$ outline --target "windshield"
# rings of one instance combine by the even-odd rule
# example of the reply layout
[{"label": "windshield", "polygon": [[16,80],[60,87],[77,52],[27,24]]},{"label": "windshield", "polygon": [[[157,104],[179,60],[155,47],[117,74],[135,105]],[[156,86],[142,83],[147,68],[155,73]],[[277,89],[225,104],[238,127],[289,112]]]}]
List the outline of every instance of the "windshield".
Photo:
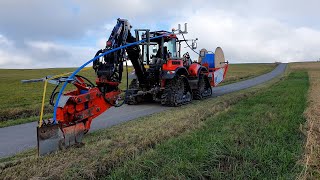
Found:
[{"label": "windshield", "polygon": [[164,42],[164,46],[167,46],[168,51],[171,55],[171,57],[177,57],[176,43],[176,39],[174,38],[169,41],[165,43]]},{"label": "windshield", "polygon": [[[144,64],[147,64],[147,48],[149,48],[149,58],[152,59],[152,57],[156,57],[159,52],[158,52],[160,47],[162,47],[158,45],[160,44],[152,44],[148,47],[147,45],[143,45],[143,49],[141,49],[141,51],[143,56]],[[168,57],[171,57],[176,58],[177,56],[177,51],[176,44],[177,42],[175,38],[174,38],[170,40],[169,41],[164,43],[164,47],[166,47],[169,54],[168,53]]]}]

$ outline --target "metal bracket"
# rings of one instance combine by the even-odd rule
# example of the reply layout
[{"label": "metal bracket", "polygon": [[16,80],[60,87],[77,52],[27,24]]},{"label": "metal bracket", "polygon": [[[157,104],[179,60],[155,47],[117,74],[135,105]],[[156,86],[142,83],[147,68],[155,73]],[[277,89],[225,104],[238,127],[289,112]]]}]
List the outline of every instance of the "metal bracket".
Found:
[{"label": "metal bracket", "polygon": [[[145,32],[146,39],[146,43],[143,43],[142,46],[142,52],[144,52],[144,45],[147,45],[148,49],[147,47],[147,55],[146,53],[147,59],[147,64],[149,64],[150,60],[150,56],[149,58],[150,54],[149,50],[150,42],[150,29],[135,29],[136,41],[139,41],[139,32]],[[144,56],[142,56],[142,60],[144,63]]]},{"label": "metal bracket", "polygon": [[187,23],[185,23],[184,26],[184,31],[181,30],[181,24],[178,24],[178,31],[177,29],[178,33],[179,34],[187,34],[188,33],[187,30]]}]

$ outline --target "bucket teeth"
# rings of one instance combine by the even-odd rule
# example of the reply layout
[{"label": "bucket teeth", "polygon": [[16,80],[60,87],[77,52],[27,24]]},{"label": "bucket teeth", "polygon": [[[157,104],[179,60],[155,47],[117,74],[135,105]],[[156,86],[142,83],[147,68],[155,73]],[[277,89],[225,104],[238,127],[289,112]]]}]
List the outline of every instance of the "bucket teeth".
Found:
[{"label": "bucket teeth", "polygon": [[60,125],[56,124],[46,125],[41,126],[43,127],[37,127],[37,135],[38,155],[41,156],[57,151],[63,149],[65,149],[71,146],[76,145],[82,144],[82,139],[84,135],[85,129],[84,123],[80,122],[73,125],[60,128]]}]

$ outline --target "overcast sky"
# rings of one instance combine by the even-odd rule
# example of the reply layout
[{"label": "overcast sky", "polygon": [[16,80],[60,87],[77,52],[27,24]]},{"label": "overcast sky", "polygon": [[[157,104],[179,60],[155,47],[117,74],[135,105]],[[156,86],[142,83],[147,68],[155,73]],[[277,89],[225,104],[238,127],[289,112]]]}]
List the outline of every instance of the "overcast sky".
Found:
[{"label": "overcast sky", "polygon": [[[280,61],[285,62],[318,60],[320,56],[320,25],[319,21],[320,15],[320,1],[316,0],[198,0],[185,0],[118,0],[114,1],[108,0],[56,0],[52,1],[46,0],[0,0],[0,68],[36,68],[59,67],[78,67],[93,57],[96,51],[103,47],[118,17],[128,19],[134,28],[149,28],[153,30],[169,30],[176,27],[178,23],[188,23],[188,31],[187,38],[199,38],[198,49],[205,48],[213,51],[217,46],[221,46],[225,53],[226,58],[232,63],[255,62],[269,62]],[[196,58],[195,53],[191,57]]]}]

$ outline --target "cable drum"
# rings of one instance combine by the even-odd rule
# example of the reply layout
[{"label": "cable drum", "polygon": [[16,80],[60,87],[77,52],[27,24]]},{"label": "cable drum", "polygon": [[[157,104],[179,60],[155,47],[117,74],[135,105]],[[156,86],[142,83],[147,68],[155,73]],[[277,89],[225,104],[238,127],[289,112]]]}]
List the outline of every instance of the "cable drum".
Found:
[{"label": "cable drum", "polygon": [[224,54],[223,52],[221,48],[222,47],[217,47],[214,54],[215,54],[214,56],[214,60],[215,68],[219,68],[224,67],[225,63],[224,64],[225,60]]}]

